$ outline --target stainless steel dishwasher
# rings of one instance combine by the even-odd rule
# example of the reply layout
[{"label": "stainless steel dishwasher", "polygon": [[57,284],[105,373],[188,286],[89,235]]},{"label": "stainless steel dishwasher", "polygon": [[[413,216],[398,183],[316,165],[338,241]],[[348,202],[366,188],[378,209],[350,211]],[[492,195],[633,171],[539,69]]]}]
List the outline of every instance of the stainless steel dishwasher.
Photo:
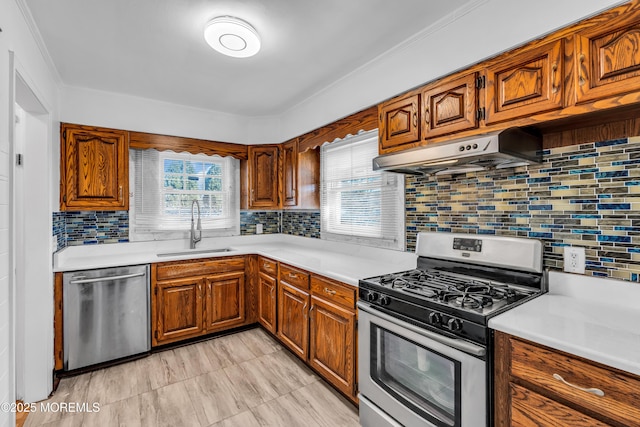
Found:
[{"label": "stainless steel dishwasher", "polygon": [[63,320],[64,342],[64,370],[72,370],[145,352],[150,349],[150,290],[148,265],[131,266],[69,272],[63,274]]}]

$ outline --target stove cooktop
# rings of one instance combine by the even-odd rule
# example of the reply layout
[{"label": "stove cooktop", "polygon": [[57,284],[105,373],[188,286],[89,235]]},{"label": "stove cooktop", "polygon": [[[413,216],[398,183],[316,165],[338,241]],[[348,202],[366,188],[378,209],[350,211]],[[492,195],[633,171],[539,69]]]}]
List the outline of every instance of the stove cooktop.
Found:
[{"label": "stove cooktop", "polygon": [[415,269],[366,279],[362,282],[370,284],[374,290],[383,291],[390,291],[396,296],[406,296],[410,300],[426,306],[436,307],[440,306],[448,308],[447,312],[468,312],[481,317],[487,316],[532,295],[537,292],[525,288],[482,278],[478,278],[436,269]]}]

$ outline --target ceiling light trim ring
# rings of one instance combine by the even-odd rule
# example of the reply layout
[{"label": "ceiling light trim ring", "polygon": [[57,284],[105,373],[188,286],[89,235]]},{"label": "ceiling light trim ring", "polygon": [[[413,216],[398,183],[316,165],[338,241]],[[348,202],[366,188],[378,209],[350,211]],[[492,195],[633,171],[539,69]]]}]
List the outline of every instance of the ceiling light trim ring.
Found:
[{"label": "ceiling light trim ring", "polygon": [[249,57],[255,55],[261,49],[261,40],[256,30],[248,23],[238,18],[227,16],[215,17],[207,23],[204,30],[204,37],[207,43],[215,50],[228,56],[240,58]]}]

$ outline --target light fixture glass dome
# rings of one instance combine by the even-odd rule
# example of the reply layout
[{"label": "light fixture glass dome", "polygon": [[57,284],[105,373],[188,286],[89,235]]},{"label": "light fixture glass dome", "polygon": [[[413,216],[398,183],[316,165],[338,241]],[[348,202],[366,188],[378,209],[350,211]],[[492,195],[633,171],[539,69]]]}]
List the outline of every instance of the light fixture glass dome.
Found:
[{"label": "light fixture glass dome", "polygon": [[260,37],[254,28],[248,23],[238,18],[227,16],[223,16],[214,18],[207,23],[204,30],[204,36],[206,41],[212,48],[221,53],[232,57],[236,57],[240,58],[253,56],[260,50],[261,44]]}]

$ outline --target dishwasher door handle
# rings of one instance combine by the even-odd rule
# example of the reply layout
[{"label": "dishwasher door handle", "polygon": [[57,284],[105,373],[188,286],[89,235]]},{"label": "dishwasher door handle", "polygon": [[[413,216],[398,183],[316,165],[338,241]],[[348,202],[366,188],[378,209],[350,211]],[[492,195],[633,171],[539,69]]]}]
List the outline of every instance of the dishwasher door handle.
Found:
[{"label": "dishwasher door handle", "polygon": [[92,283],[106,281],[112,281],[137,277],[145,276],[147,272],[142,272],[138,273],[134,273],[125,275],[113,276],[93,278],[89,279],[73,280],[68,283],[72,284],[79,284]]}]

